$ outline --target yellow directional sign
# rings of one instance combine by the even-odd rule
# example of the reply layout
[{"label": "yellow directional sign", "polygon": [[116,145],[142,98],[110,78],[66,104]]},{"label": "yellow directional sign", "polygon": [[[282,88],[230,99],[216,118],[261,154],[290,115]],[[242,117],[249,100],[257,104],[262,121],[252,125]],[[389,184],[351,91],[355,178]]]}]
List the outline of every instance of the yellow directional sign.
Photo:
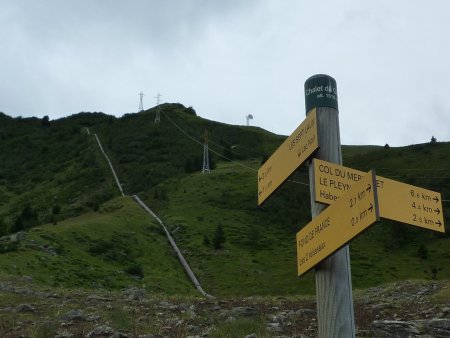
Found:
[{"label": "yellow directional sign", "polygon": [[262,204],[279,186],[318,148],[317,124],[316,109],[314,108],[307,116],[306,118],[298,127],[281,145],[265,163],[261,167],[258,171],[258,205]]},{"label": "yellow directional sign", "polygon": [[[443,212],[440,193],[403,183],[379,176],[377,176],[377,182],[379,198],[380,212],[381,217],[440,232],[445,232]],[[365,174],[364,172],[316,159],[313,160],[314,171],[315,193],[315,201],[327,204],[332,204],[356,182],[360,180]]]},{"label": "yellow directional sign", "polygon": [[301,230],[296,234],[297,250],[298,276],[302,275],[324,259],[346,244],[352,239],[379,219],[376,178],[373,170],[365,175],[334,203],[328,207]]}]

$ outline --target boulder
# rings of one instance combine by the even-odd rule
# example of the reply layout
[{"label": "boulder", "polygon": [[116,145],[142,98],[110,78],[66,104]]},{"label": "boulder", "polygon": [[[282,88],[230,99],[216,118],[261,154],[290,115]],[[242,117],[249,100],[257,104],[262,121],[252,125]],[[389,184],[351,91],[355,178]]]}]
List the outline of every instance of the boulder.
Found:
[{"label": "boulder", "polygon": [[145,289],[141,289],[136,287],[131,287],[133,288],[126,289],[124,290],[124,294],[128,296],[128,300],[141,301],[145,299],[146,297],[146,293]]},{"label": "boulder", "polygon": [[113,329],[110,327],[106,325],[101,325],[94,328],[94,329],[86,335],[86,338],[90,338],[100,336],[107,336],[112,335],[115,333]]},{"label": "boulder", "polygon": [[259,313],[258,312],[255,308],[251,307],[244,306],[242,307],[236,307],[232,309],[231,310],[230,312],[231,316],[236,317],[250,317],[255,316]]},{"label": "boulder", "polygon": [[60,317],[62,320],[69,321],[88,321],[89,317],[88,315],[84,314],[82,310],[78,309],[76,310],[72,310],[64,314]]},{"label": "boulder", "polygon": [[450,319],[446,319],[441,318],[437,319],[426,320],[424,326],[425,332],[432,335],[436,337],[450,337]]},{"label": "boulder", "polygon": [[389,338],[393,337],[398,338],[408,338],[412,336],[420,334],[420,333],[416,325],[412,322],[403,321],[387,320],[377,320],[372,323],[372,336],[380,338]]},{"label": "boulder", "polygon": [[15,308],[15,312],[20,313],[31,312],[35,312],[35,308],[32,306],[28,304],[20,304]]}]

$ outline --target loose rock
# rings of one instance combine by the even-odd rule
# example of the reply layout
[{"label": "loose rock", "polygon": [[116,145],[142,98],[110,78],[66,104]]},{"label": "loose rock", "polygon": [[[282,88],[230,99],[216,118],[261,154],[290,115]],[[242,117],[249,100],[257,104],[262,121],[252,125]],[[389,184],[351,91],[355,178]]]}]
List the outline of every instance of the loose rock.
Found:
[{"label": "loose rock", "polygon": [[102,325],[97,327],[86,335],[87,338],[95,337],[100,336],[110,335],[114,334],[114,330],[110,327],[106,325]]},{"label": "loose rock", "polygon": [[35,310],[36,309],[32,306],[28,304],[20,304],[15,308],[15,312],[19,313],[30,312],[34,312]]},{"label": "loose rock", "polygon": [[249,317],[256,316],[258,313],[256,309],[252,307],[234,307],[230,312],[231,316],[238,317]]},{"label": "loose rock", "polygon": [[408,338],[412,335],[417,335],[420,333],[416,326],[413,322],[398,321],[390,320],[377,320],[372,323],[372,332],[373,336],[381,338],[395,337],[402,338]]}]

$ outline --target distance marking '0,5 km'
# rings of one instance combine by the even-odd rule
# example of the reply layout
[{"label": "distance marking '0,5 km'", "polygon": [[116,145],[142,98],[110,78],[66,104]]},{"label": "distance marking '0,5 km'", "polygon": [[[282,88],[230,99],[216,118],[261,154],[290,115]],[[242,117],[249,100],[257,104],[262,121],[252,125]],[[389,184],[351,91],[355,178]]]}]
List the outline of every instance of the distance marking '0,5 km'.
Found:
[{"label": "distance marking '0,5 km'", "polygon": [[379,219],[379,213],[376,178],[374,170],[366,174],[357,182],[339,199],[328,207],[298,232],[296,237],[297,249],[298,277],[308,271],[321,261],[339,249]]}]

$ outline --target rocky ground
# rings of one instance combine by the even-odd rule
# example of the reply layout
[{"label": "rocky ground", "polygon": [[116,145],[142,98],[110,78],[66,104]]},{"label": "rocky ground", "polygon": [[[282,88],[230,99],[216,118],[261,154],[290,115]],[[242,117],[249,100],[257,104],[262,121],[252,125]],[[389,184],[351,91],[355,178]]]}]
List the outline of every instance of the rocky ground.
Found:
[{"label": "rocky ground", "polygon": [[[129,288],[121,291],[49,289],[38,287],[29,276],[17,279],[4,279],[0,281],[0,338],[15,337],[112,337],[116,338],[137,337],[288,337],[318,337],[315,297],[256,297],[240,299],[217,299],[168,297],[153,295],[140,288]],[[354,298],[356,337],[450,337],[450,281],[406,281],[355,292]]]}]

